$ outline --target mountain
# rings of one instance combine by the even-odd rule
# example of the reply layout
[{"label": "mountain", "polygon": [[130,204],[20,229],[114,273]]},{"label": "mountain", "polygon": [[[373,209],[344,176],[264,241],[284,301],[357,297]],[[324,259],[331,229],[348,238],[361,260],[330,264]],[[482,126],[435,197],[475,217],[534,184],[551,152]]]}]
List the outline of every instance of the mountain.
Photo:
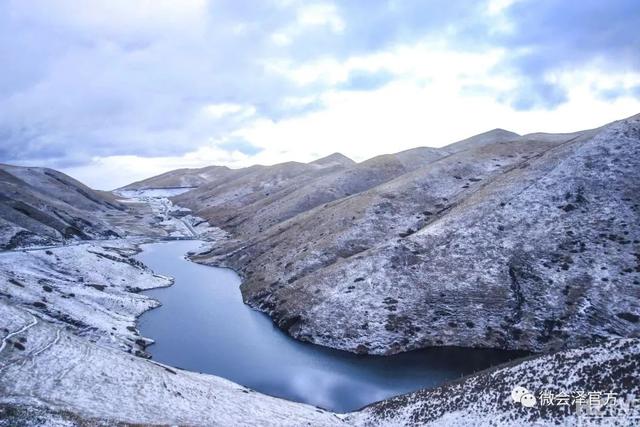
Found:
[{"label": "mountain", "polygon": [[476,135],[466,139],[447,145],[445,148],[448,152],[453,153],[470,149],[476,149],[481,147],[481,146],[493,144],[497,142],[509,141],[517,138],[521,136],[516,133],[502,129],[496,129]]},{"label": "mountain", "polygon": [[334,153],[332,154],[314,161],[310,162],[310,164],[314,164],[324,166],[344,166],[346,167],[355,164],[353,160],[347,157],[340,153]]},{"label": "mountain", "polygon": [[114,237],[120,234],[109,221],[109,216],[123,215],[128,210],[127,206],[117,201],[110,193],[93,190],[64,174],[51,169],[0,165],[0,248],[11,248],[26,244],[46,244],[67,239],[86,239]]},{"label": "mountain", "polygon": [[[450,145],[443,149],[422,147],[407,150],[393,154],[381,155],[357,164],[338,152],[305,165],[293,162],[269,166],[255,166],[221,174],[190,192],[177,196],[173,199],[177,204],[190,208],[213,223],[237,234],[254,234],[320,205],[367,190],[421,167],[457,151],[461,151],[471,146],[478,146],[489,141],[500,141],[519,137],[515,133],[502,130],[494,130]],[[169,175],[183,179],[185,172],[180,169],[148,180],[157,183],[159,178]],[[322,166],[323,170],[316,170],[312,166]]]},{"label": "mountain", "polygon": [[[444,148],[440,158],[409,171],[396,157],[382,156],[324,177],[291,180],[292,188],[258,197],[245,186],[235,199],[222,197],[216,188],[207,188],[211,197],[194,197],[201,189],[174,198],[214,224],[232,233],[234,237],[195,258],[202,263],[230,266],[244,275],[242,290],[246,302],[270,315],[285,331],[297,338],[350,351],[383,354],[430,346],[452,345],[545,351],[575,346],[607,338],[640,335],[640,300],[636,288],[640,280],[640,230],[632,225],[638,224],[640,176],[640,116],[635,116],[597,129],[567,134],[535,134],[520,136],[497,130]],[[233,194],[233,184],[222,194]]]},{"label": "mountain", "polygon": [[222,166],[210,166],[196,169],[180,169],[174,170],[146,179],[129,184],[119,190],[139,190],[163,188],[178,188],[197,187],[215,179],[223,177],[226,173],[231,172],[229,168]]},{"label": "mountain", "polygon": [[[216,185],[220,184],[230,177],[237,177],[245,172],[250,173],[254,171],[263,169],[266,167],[257,165],[249,168],[242,168],[233,170],[224,166],[207,166],[202,168],[188,169],[177,169],[149,178],[129,184],[119,189],[120,190],[174,189],[181,188],[191,188],[200,187],[210,183]],[[309,169],[319,168],[347,166],[354,164],[353,160],[339,153],[335,153],[312,162],[308,165],[313,165]],[[290,165],[300,164],[299,163],[291,162]]]},{"label": "mountain", "polygon": [[[221,182],[210,182],[196,189],[178,196],[171,199],[177,204],[192,209],[197,215],[207,219],[211,222],[227,224],[240,216],[240,212],[244,207],[261,204],[264,199],[270,200],[279,198],[283,193],[334,171],[343,169],[343,166],[330,163],[325,165],[319,164],[309,164],[294,162],[287,162],[271,166],[254,166],[247,168],[234,170]],[[251,209],[249,213],[255,213],[257,209]],[[205,206],[205,209],[198,209],[197,206]]]},{"label": "mountain", "polygon": [[[379,156],[360,163],[345,162],[329,167],[325,159],[308,164],[288,163],[262,168],[260,178],[253,174],[242,173],[242,180],[228,180],[223,184],[211,182],[204,186],[173,198],[176,204],[192,209],[196,214],[225,229],[238,235],[255,235],[286,220],[323,204],[355,194],[389,181],[403,174],[446,156],[446,151],[430,148],[417,148],[398,153]],[[289,179],[282,179],[283,171],[287,171]],[[318,164],[325,165],[322,169],[314,169]]]}]

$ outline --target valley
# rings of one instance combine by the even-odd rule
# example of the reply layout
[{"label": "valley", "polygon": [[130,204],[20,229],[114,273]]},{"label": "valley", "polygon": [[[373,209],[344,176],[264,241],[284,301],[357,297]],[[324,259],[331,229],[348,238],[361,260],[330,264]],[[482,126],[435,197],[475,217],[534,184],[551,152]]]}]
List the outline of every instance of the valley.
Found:
[{"label": "valley", "polygon": [[[640,333],[640,237],[638,223],[640,192],[640,115],[595,129],[569,134],[533,134],[521,136],[500,129],[440,148],[418,148],[356,163],[338,153],[308,164],[295,162],[235,169],[220,167],[174,171],[109,192],[94,191],[65,175],[49,169],[0,165],[0,334],[0,426],[31,420],[33,425],[111,425],[115,423],[210,425],[463,425],[470,420],[508,425],[541,420],[576,425],[584,421],[574,413],[513,405],[510,389],[524,383],[533,391],[595,390],[629,394],[640,393],[639,339]],[[153,242],[196,239],[207,243],[188,258],[203,265],[232,268],[240,277],[243,302],[269,316],[281,331],[302,342],[369,357],[401,357],[406,351],[448,347],[527,351],[534,355],[405,395],[389,398],[356,411],[341,413],[272,397],[216,376],[188,371],[150,358],[152,338],[140,333],[138,317],[159,305],[146,291],[171,285],[174,279],[141,263],[141,248]]]}]

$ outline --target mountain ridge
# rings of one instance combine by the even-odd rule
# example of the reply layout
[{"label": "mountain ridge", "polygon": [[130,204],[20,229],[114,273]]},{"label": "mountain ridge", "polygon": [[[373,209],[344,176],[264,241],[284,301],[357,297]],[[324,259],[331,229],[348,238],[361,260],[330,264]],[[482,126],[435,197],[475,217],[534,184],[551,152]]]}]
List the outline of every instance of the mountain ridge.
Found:
[{"label": "mountain ridge", "polygon": [[[638,211],[633,204],[635,183],[640,182],[636,169],[639,122],[631,118],[593,130],[562,134],[533,134],[515,137],[509,132],[494,132],[495,140],[487,141],[487,134],[465,140],[450,153],[444,147],[442,157],[411,171],[392,172],[390,178],[353,192],[309,204],[308,209],[282,216],[272,205],[235,205],[228,216],[240,215],[238,221],[211,214],[196,190],[174,198],[175,202],[190,208],[232,234],[232,238],[195,258],[200,262],[231,267],[243,274],[242,292],[247,303],[269,314],[284,330],[299,339],[355,352],[389,353],[436,345],[466,345],[544,351],[578,345],[600,337],[638,335],[638,325],[620,319],[636,314],[637,298],[628,284],[638,279],[632,263],[637,231],[628,229]],[[631,303],[616,313],[606,308],[611,295],[601,294],[594,282],[603,280]],[[606,260],[620,277],[602,277],[592,259]],[[615,235],[616,254],[598,249],[605,243],[600,236],[606,228],[605,236]],[[621,216],[612,221],[597,212],[614,209]],[[607,320],[598,326],[591,325],[593,315]],[[317,181],[311,180],[305,193],[313,194]],[[540,293],[557,302],[549,308],[547,299],[535,296]],[[543,280],[553,280],[553,287],[544,287]],[[594,314],[581,312],[589,303]],[[611,186],[607,189],[602,180],[606,176]],[[215,210],[225,209],[224,201]],[[375,175],[384,169],[373,168]]]}]

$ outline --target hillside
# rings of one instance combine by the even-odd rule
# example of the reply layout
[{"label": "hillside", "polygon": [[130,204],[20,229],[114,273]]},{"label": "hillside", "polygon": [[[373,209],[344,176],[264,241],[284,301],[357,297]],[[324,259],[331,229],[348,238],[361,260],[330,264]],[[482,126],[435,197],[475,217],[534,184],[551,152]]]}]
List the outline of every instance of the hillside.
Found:
[{"label": "hillside", "polygon": [[[400,396],[371,405],[349,416],[346,421],[361,426],[454,426],[487,425],[497,426],[548,425],[579,426],[592,425],[631,425],[640,415],[640,409],[630,401],[630,396],[637,396],[640,391],[640,377],[636,374],[640,369],[640,339],[626,339],[613,341],[598,345],[563,351],[488,370],[436,388]],[[534,407],[525,407],[513,401],[512,392],[516,387],[524,387],[535,397]],[[582,402],[582,408],[576,396],[593,394],[593,403]],[[562,395],[569,396],[566,406],[557,404]]]},{"label": "hillside", "polygon": [[224,177],[226,173],[230,172],[229,168],[221,166],[209,166],[207,167],[192,169],[178,169],[167,172],[157,176],[134,182],[123,187],[119,190],[140,190],[162,188],[180,188],[197,187],[205,184],[215,179]]},{"label": "hillside", "polygon": [[109,216],[123,215],[128,210],[126,206],[119,202],[109,193],[93,190],[66,175],[54,170],[43,168],[32,168],[4,165],[0,165],[0,248],[11,248],[25,244],[37,243],[41,244],[57,242],[67,239],[84,239],[114,237],[120,234],[109,222]]},{"label": "hillside", "polygon": [[176,204],[190,208],[200,216],[237,235],[254,235],[297,215],[323,204],[355,194],[389,181],[399,176],[448,155],[446,151],[430,148],[417,148],[394,154],[378,156],[360,163],[343,163],[320,169],[309,167],[319,164],[328,165],[324,158],[306,165],[297,163],[285,163],[263,168],[260,175],[245,173],[241,175],[242,179],[229,180],[222,185],[212,182],[204,186],[173,198]]},{"label": "hillside", "polygon": [[[535,134],[518,137],[499,131],[491,143],[486,134],[453,147],[452,153],[413,171],[390,173],[392,178],[318,204],[293,215],[263,214],[267,208],[254,209],[215,198],[216,211],[240,212],[248,225],[228,227],[219,215],[209,213],[211,199],[193,199],[184,203],[214,224],[235,233],[236,237],[197,258],[200,262],[230,266],[244,275],[243,294],[249,304],[269,314],[282,328],[295,337],[336,348],[369,353],[389,353],[435,345],[479,346],[540,351],[574,346],[609,337],[639,336],[640,328],[637,291],[639,242],[638,213],[640,118],[636,116],[598,129],[570,134]],[[298,198],[322,194],[322,186],[311,184]],[[371,176],[385,176],[386,168],[374,168]],[[258,234],[241,232],[269,225]],[[193,191],[175,199],[182,204]]]}]

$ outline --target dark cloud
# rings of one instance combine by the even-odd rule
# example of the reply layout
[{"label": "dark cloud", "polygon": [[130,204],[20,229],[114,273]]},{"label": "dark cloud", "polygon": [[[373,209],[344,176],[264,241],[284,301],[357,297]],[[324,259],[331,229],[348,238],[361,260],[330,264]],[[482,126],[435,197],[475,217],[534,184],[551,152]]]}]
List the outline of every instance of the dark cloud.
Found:
[{"label": "dark cloud", "polygon": [[500,100],[507,103],[516,110],[521,111],[539,108],[552,109],[562,104],[568,100],[567,92],[563,87],[535,79],[524,77],[516,89],[506,94],[500,95]]},{"label": "dark cloud", "polygon": [[636,0],[583,0],[579,1],[528,0],[515,2],[504,12],[513,31],[486,38],[489,42],[507,49],[508,57],[501,65],[501,71],[511,73],[522,80],[515,93],[502,95],[504,99],[518,109],[553,108],[567,100],[566,91],[560,84],[549,82],[547,74],[559,71],[576,69],[586,66],[591,66],[606,70],[619,72],[640,70],[640,3]]},{"label": "dark cloud", "polygon": [[337,13],[346,22],[343,30],[338,32],[326,31],[320,28],[307,31],[296,39],[292,52],[296,58],[303,59],[328,53],[334,57],[343,59],[355,54],[374,52],[394,45],[413,41],[435,33],[446,37],[459,32],[472,33],[483,23],[483,13],[486,8],[486,1],[468,0],[391,0],[352,1],[346,0],[333,2]]},{"label": "dark cloud", "polygon": [[515,3],[506,10],[507,19],[512,23],[515,31],[503,38],[504,45],[519,49],[526,48],[530,51],[516,56],[515,60],[522,68],[534,72],[540,72],[555,67],[585,61],[604,60],[609,61],[616,60],[616,69],[637,70],[640,65],[640,30],[640,4],[635,0],[583,0],[579,1],[529,0]]},{"label": "dark cloud", "polygon": [[[310,89],[298,85],[266,66],[269,58],[280,55],[279,48],[268,41],[273,30],[294,21],[294,12],[265,1],[250,7],[233,1],[208,3],[206,9],[175,18],[156,13],[150,2],[133,3],[115,0],[112,7],[100,2],[80,3],[64,0],[54,4],[35,0],[0,1],[0,58],[3,68],[0,79],[0,161],[44,160],[57,165],[69,165],[98,156],[121,155],[162,156],[179,155],[196,148],[212,138],[223,137],[251,118],[234,116],[209,118],[204,111],[209,104],[234,103],[253,107],[259,115],[285,117],[287,112],[282,109],[282,99],[289,96],[306,96]],[[175,1],[176,15],[183,14],[182,2]],[[198,2],[187,1],[184,10]],[[146,17],[143,6],[153,12]]]}]

